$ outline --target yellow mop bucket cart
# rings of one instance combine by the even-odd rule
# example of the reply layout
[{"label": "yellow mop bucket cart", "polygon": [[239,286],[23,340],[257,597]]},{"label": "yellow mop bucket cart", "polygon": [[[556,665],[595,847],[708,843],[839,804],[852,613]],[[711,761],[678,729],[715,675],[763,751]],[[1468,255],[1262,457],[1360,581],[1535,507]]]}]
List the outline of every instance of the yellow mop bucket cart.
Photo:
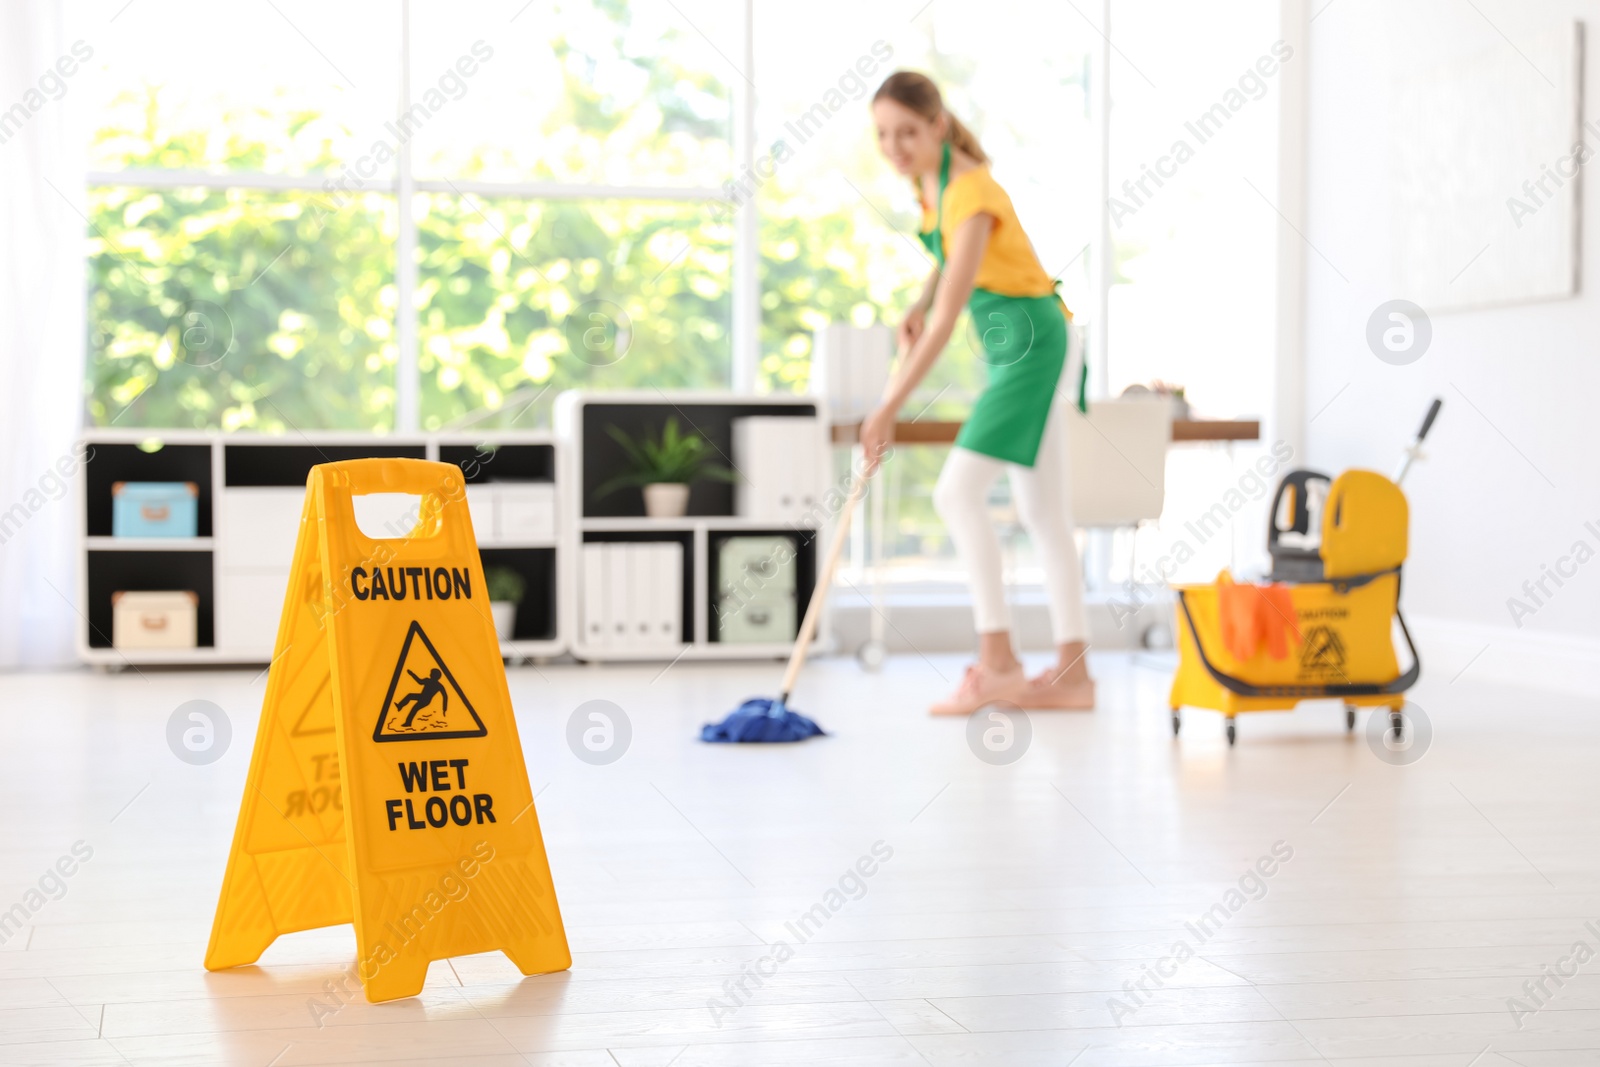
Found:
[{"label": "yellow mop bucket cart", "polygon": [[[1440,408],[1435,401],[1395,480],[1369,470],[1349,470],[1335,479],[1310,471],[1292,471],[1277,488],[1270,519],[1268,541],[1273,561],[1272,580],[1286,584],[1291,610],[1284,610],[1281,597],[1262,597],[1262,612],[1288,636],[1276,649],[1264,643],[1242,658],[1236,641],[1224,641],[1224,598],[1232,593],[1225,571],[1217,582],[1175,586],[1179,662],[1169,699],[1174,736],[1180,730],[1182,706],[1214,709],[1225,714],[1227,741],[1236,742],[1235,718],[1241,712],[1291,710],[1302,700],[1337,698],[1345,704],[1347,730],[1354,727],[1358,707],[1389,707],[1393,729],[1400,730],[1404,695],[1420,676],[1420,659],[1399,608],[1401,573],[1408,546],[1408,505],[1399,484]],[[1402,672],[1392,636],[1397,623],[1411,664]]]}]

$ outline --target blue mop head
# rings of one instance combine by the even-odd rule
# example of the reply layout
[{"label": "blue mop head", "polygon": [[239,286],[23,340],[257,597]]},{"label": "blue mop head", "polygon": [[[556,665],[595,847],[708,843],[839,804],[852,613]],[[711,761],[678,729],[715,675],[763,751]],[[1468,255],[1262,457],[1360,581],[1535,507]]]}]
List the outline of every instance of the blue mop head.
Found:
[{"label": "blue mop head", "polygon": [[762,698],[751,698],[719,723],[707,724],[702,728],[701,740],[706,742],[761,743],[780,743],[801,741],[814,736],[826,736],[824,731],[811,719],[787,709],[781,701]]}]

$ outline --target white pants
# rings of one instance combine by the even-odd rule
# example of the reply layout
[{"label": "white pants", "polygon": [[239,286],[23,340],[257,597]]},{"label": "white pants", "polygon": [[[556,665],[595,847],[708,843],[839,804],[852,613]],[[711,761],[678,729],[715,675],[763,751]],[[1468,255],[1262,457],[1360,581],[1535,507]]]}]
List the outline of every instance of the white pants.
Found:
[{"label": "white pants", "polygon": [[1043,569],[1054,641],[1058,644],[1087,640],[1081,566],[1071,514],[1064,417],[1059,410],[1052,410],[1033,468],[1011,464],[959,447],[952,448],[934,490],[934,506],[947,527],[958,554],[969,573],[977,632],[988,633],[1011,629],[998,534],[986,508],[989,490],[1003,470],[1007,474],[1019,516],[1029,535]]}]

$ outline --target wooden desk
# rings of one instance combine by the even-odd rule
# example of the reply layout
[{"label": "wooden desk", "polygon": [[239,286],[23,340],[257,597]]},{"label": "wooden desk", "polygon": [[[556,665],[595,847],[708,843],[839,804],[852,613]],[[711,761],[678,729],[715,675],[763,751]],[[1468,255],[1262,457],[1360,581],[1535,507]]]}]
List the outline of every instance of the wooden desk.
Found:
[{"label": "wooden desk", "polygon": [[[1260,420],[1175,419],[1172,424],[1172,442],[1231,442],[1260,440]],[[895,442],[905,444],[952,445],[962,425],[960,421],[916,421],[896,423]],[[832,428],[832,439],[835,444],[853,444],[859,435],[859,423],[835,424]]]}]

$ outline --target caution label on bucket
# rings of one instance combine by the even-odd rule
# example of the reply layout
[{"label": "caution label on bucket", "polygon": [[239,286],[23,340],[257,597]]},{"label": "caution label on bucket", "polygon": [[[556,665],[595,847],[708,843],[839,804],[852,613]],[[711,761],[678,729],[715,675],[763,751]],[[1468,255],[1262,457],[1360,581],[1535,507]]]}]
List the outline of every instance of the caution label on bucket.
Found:
[{"label": "caution label on bucket", "polygon": [[[210,970],[252,963],[281,934],[353,921],[366,996],[375,1002],[420,993],[431,960],[502,950],[524,974],[563,970],[571,962],[525,767],[459,468],[413,460],[383,459],[320,465],[312,470],[260,724],[205,962]],[[372,493],[408,493],[419,497],[416,525],[404,538],[368,538],[356,525],[352,497]],[[471,891],[430,922],[413,922],[435,887],[470,855],[495,857],[479,868]],[[402,926],[410,932],[402,939],[384,934]]]},{"label": "caution label on bucket", "polygon": [[1321,678],[1327,676],[1342,676],[1345,669],[1346,653],[1343,639],[1337,629],[1322,624],[1306,629],[1300,658],[1301,678]]}]

